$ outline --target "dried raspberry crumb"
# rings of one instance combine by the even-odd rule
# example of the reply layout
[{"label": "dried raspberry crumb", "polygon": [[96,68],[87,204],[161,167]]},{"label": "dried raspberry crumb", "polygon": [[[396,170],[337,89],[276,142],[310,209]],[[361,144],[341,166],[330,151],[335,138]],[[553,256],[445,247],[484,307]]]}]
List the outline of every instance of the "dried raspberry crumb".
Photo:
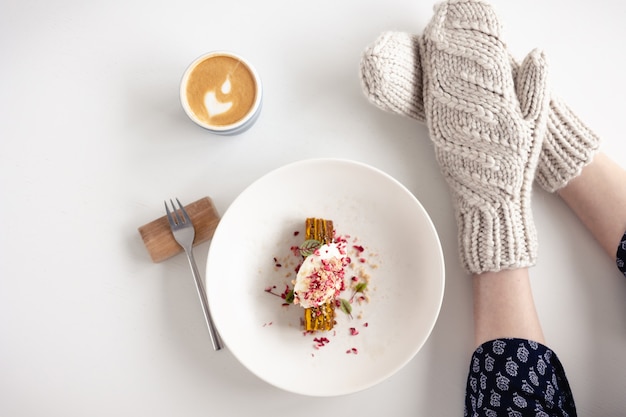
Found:
[{"label": "dried raspberry crumb", "polygon": [[317,337],[312,340],[315,342],[314,348],[318,349],[324,346],[330,342],[331,341],[327,338],[325,337],[317,338]]},{"label": "dried raspberry crumb", "polygon": [[364,327],[368,327],[369,325],[368,321],[367,323],[366,321],[363,325]]},{"label": "dried raspberry crumb", "polygon": [[364,247],[360,245],[353,245],[353,248],[360,253],[364,251]]},{"label": "dried raspberry crumb", "polygon": [[361,263],[365,263],[367,262],[366,258],[361,257],[360,259],[359,257],[359,262]]},{"label": "dried raspberry crumb", "polygon": [[296,236],[297,236],[301,233],[298,231],[294,231],[293,235]]},{"label": "dried raspberry crumb", "polygon": [[350,331],[350,335],[354,336],[359,334],[359,332],[356,328],[352,327],[348,330]]},{"label": "dried raspberry crumb", "polygon": [[347,350],[346,353],[347,354],[358,354],[358,352],[357,348],[353,348],[355,347],[352,348]]}]

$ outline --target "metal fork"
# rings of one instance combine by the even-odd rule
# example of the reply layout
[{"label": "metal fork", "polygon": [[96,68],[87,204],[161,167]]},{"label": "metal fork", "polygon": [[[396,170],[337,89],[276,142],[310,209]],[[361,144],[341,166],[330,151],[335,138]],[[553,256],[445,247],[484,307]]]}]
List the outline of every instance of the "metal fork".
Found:
[{"label": "metal fork", "polygon": [[164,202],[168,220],[174,237],[177,242],[184,250],[188,258],[197,290],[201,303],[205,319],[214,350],[220,350],[223,346],[219,335],[215,327],[211,316],[205,289],[193,255],[192,247],[195,234],[195,229],[185,209],[177,198],[176,201],[182,215],[178,213],[173,201],[170,199],[172,210],[171,212],[166,201]]}]

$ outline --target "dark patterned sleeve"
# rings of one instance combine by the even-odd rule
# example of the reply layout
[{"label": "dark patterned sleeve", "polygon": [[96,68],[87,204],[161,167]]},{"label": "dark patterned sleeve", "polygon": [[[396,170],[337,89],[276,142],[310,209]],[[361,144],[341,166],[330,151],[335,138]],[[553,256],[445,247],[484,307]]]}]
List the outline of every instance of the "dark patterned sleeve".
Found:
[{"label": "dark patterned sleeve", "polygon": [[542,344],[523,339],[512,338],[494,340],[481,345],[474,353],[471,360],[466,390],[465,416],[472,417],[484,416],[491,417],[505,416],[510,417],[523,417],[576,416],[576,409],[568,381],[561,363],[552,350]]},{"label": "dark patterned sleeve", "polygon": [[622,273],[626,276],[626,233],[625,233],[622,238],[618,246],[616,257],[617,266]]}]

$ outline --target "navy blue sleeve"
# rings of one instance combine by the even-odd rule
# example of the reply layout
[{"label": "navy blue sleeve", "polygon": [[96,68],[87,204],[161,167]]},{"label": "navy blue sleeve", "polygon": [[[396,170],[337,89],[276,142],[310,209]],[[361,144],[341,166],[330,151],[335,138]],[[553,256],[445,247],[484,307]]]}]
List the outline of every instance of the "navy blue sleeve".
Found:
[{"label": "navy blue sleeve", "polygon": [[616,257],[617,266],[622,273],[626,276],[626,233],[625,233],[622,238],[619,245],[617,250]]},{"label": "navy blue sleeve", "polygon": [[536,416],[547,417],[551,416],[572,417],[577,415],[572,393],[562,365],[554,352],[542,344],[523,339],[512,338],[494,340],[481,345],[474,353],[471,360],[466,390],[465,416],[472,417],[484,416],[491,417],[507,416],[512,417]]}]

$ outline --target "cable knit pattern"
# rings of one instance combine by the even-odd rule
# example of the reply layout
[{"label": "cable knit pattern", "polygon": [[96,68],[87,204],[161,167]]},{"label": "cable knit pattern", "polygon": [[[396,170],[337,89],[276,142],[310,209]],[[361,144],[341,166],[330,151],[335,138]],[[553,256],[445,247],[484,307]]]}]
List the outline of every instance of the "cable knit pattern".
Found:
[{"label": "cable knit pattern", "polygon": [[[384,32],[364,51],[360,65],[360,75],[364,93],[370,102],[384,110],[425,122],[423,99],[420,36],[401,32]],[[535,180],[541,187],[550,192],[554,192],[565,186],[572,179],[579,175],[582,170],[593,158],[600,146],[600,138],[575,115],[562,100],[552,94],[551,98],[548,125]],[[516,73],[520,65],[511,57],[512,72]]]},{"label": "cable knit pattern", "polygon": [[532,266],[536,261],[537,241],[531,206],[531,190],[547,121],[549,98],[546,87],[547,80],[545,59],[540,52],[534,51],[526,58],[516,73],[517,83],[513,78],[506,46],[500,38],[500,23],[488,3],[477,0],[450,0],[437,6],[434,17],[425,30],[421,45],[424,82],[425,115],[438,162],[451,189],[458,223],[460,255],[463,265],[471,273]]}]

